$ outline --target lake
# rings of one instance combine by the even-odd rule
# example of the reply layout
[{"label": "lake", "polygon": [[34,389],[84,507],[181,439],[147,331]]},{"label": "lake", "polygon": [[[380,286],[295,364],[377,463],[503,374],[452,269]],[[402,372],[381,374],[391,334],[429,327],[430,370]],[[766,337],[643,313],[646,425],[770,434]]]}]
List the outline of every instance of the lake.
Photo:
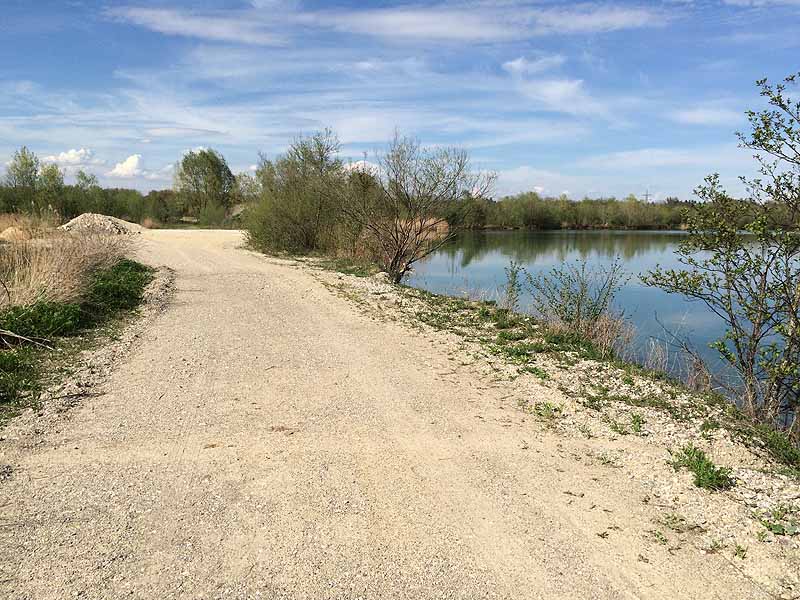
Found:
[{"label": "lake", "polygon": [[[665,339],[664,327],[688,341],[703,357],[714,371],[720,367],[719,355],[707,345],[724,334],[721,320],[705,306],[642,284],[638,275],[660,265],[667,268],[680,268],[674,252],[685,233],[656,231],[488,231],[465,233],[417,265],[406,283],[433,292],[474,298],[489,293],[489,298],[499,299],[506,277],[504,270],[513,259],[533,275],[585,258],[589,265],[610,266],[618,256],[630,279],[616,296],[616,308],[623,311],[636,330],[633,352],[640,353],[651,337]],[[527,291],[521,299],[521,309],[530,309],[530,296]]]}]

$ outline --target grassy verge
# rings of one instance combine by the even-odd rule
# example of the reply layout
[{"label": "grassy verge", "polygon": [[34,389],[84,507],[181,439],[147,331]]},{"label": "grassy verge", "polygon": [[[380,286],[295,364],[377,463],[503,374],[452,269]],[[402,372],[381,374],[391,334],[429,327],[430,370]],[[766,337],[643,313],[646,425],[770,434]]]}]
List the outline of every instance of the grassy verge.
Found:
[{"label": "grassy verge", "polygon": [[55,302],[43,301],[24,306],[15,306],[0,312],[0,328],[28,338],[34,342],[9,347],[0,351],[0,422],[7,420],[22,408],[38,403],[41,392],[58,369],[57,363],[74,355],[80,348],[82,343],[99,330],[112,324],[140,305],[145,288],[152,279],[153,270],[139,263],[122,258],[110,266],[98,269],[91,275],[85,291],[78,302]]}]

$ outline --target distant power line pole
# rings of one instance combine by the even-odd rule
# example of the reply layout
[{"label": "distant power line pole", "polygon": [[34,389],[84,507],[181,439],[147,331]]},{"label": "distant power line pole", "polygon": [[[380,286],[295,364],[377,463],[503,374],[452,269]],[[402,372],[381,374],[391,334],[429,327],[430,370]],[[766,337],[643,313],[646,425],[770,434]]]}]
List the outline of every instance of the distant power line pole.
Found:
[{"label": "distant power line pole", "polygon": [[649,189],[647,189],[644,195],[644,198],[645,202],[649,202],[651,195],[649,192]]}]

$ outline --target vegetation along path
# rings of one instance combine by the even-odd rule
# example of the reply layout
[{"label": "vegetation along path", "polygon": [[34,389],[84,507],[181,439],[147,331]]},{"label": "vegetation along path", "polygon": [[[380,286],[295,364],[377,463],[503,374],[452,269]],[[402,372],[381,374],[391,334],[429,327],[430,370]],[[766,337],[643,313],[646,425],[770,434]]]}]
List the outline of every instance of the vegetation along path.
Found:
[{"label": "vegetation along path", "polygon": [[176,273],[174,297],[95,391],[44,429],[11,424],[2,434],[2,461],[13,469],[0,484],[0,538],[5,564],[0,595],[12,598],[749,598],[773,597],[728,555],[678,551],[647,536],[659,508],[641,500],[647,491],[623,469],[611,469],[601,461],[581,461],[593,440],[560,435],[511,404],[511,383],[498,383],[450,358],[425,335],[403,325],[371,318],[308,267],[260,256],[241,248],[241,234],[234,231],[145,231],[139,253],[145,263],[170,266]]}]

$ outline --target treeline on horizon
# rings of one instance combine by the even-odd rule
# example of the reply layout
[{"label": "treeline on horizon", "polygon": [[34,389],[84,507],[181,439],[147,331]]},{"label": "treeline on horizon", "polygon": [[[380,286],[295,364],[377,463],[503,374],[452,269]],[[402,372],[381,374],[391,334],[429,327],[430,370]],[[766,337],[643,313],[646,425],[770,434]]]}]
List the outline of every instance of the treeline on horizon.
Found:
[{"label": "treeline on horizon", "polygon": [[[64,222],[86,212],[99,213],[151,226],[172,225],[186,221],[209,225],[235,224],[240,214],[268,192],[270,174],[260,167],[254,174],[244,173],[233,176],[223,156],[213,150],[188,153],[197,159],[210,159],[217,179],[222,180],[215,198],[205,202],[194,202],[188,186],[180,184],[181,162],[175,185],[170,189],[154,190],[144,194],[136,189],[101,187],[96,176],[78,170],[73,184],[65,184],[65,173],[54,164],[41,163],[37,156],[23,147],[14,156],[0,185],[0,212],[14,213],[18,212],[53,217]],[[497,199],[467,199],[470,209],[450,218],[464,220],[458,225],[471,229],[491,228],[541,230],[568,229],[678,229],[684,225],[684,211],[692,203],[672,197],[662,202],[644,202],[632,196],[623,199],[609,198],[573,200],[563,195],[556,198],[541,196],[534,191]]]},{"label": "treeline on horizon", "polygon": [[[269,167],[271,163],[262,156],[259,168],[253,173],[233,174],[223,156],[214,150],[203,150],[187,153],[176,166],[175,181],[171,189],[154,190],[145,194],[135,189],[102,187],[96,176],[78,170],[73,184],[65,183],[65,173],[54,164],[41,162],[35,154],[24,147],[16,152],[0,184],[0,213],[24,213],[50,217],[63,222],[87,212],[103,214],[154,227],[175,225],[185,222],[209,226],[238,226],[247,210],[271,193],[273,175]],[[626,229],[665,230],[686,228],[686,212],[695,202],[671,197],[659,202],[642,201],[631,195],[623,199],[607,198],[574,200],[566,196],[546,197],[531,191],[498,199],[482,198],[464,198],[467,207],[442,206],[441,211],[451,225],[464,229],[519,229],[526,230],[591,229]]]}]

